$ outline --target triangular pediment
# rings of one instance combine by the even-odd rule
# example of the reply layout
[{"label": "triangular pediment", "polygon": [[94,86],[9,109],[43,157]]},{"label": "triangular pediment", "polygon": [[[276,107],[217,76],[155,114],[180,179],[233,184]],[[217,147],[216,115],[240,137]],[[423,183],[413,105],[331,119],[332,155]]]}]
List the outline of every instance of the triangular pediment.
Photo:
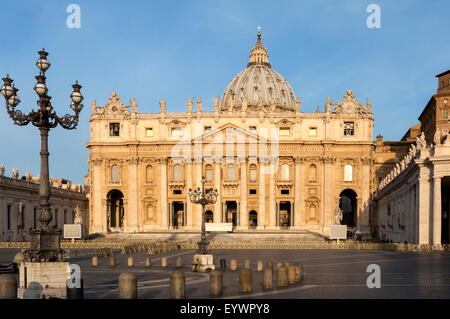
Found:
[{"label": "triangular pediment", "polygon": [[236,141],[244,141],[248,142],[249,139],[254,142],[258,141],[259,142],[267,142],[270,140],[268,139],[231,123],[227,123],[209,132],[203,134],[199,136],[192,139],[192,141],[213,141],[219,138],[223,138],[224,143],[226,138],[231,137]]}]

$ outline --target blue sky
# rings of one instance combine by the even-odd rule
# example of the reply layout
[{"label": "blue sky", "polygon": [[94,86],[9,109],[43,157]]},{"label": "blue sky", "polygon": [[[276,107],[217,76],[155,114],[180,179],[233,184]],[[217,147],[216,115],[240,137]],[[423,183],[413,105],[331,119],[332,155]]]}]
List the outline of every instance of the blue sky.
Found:
[{"label": "blue sky", "polygon": [[[82,113],[79,128],[72,132],[60,128],[52,129],[50,137],[50,168],[52,177],[64,177],[80,184],[87,172],[88,153],[85,144],[90,136],[88,119],[92,100],[103,106],[112,91],[116,91],[127,105],[132,98],[137,99],[140,112],[157,112],[159,99],[165,97],[168,111],[184,111],[187,97],[202,97],[206,109],[212,108],[212,96],[220,96],[231,78],[246,66],[250,49],[255,43],[257,25],[263,26],[263,41],[268,49],[272,66],[286,78],[302,101],[303,111],[313,111],[319,106],[323,109],[327,95],[334,101],[340,100],[346,90],[351,89],[363,103],[367,97],[372,100],[375,116],[374,136],[381,134],[388,140],[399,140],[409,127],[417,123],[417,118],[431,95],[436,92],[437,81],[434,76],[450,68],[449,18],[450,2],[446,0],[421,1],[405,0],[386,1],[328,0],[303,1],[297,0],[260,1],[228,0],[111,1],[16,0],[2,2],[0,15],[3,27],[0,55],[0,75],[8,73],[14,79],[22,102],[18,108],[28,112],[34,107],[37,97],[32,89],[35,83],[37,50],[43,47],[50,52],[49,60],[53,65],[47,73],[49,90],[55,109],[61,114],[68,111],[71,84],[76,80],[82,83],[85,108]],[[1,104],[0,113],[0,164],[6,165],[8,176],[14,166],[19,168],[21,176],[28,170],[39,176],[39,135],[36,127],[15,127]],[[381,29],[368,29],[366,7],[373,2],[381,7]],[[81,29],[68,29],[66,8],[73,2],[81,7]]]}]

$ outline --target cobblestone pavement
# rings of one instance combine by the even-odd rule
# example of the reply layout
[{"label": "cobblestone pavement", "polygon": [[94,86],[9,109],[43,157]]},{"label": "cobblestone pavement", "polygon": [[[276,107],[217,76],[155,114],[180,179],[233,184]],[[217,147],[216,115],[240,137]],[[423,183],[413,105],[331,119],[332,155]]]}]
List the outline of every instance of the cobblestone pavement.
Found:
[{"label": "cobblestone pavement", "polygon": [[[419,252],[393,252],[360,250],[356,251],[345,250],[218,250],[214,252],[216,267],[222,257],[226,259],[228,268],[224,273],[224,298],[337,298],[450,298],[450,252],[423,253]],[[148,255],[152,260],[152,267],[145,267],[144,260],[147,255],[142,252],[123,256],[116,250],[117,266],[113,268],[109,267],[109,257],[99,257],[99,267],[91,267],[91,258],[96,251],[90,250],[80,250],[71,252],[71,262],[80,265],[85,289],[85,298],[117,298],[117,278],[121,272],[134,272],[138,279],[138,298],[168,298],[169,290],[169,275],[175,268],[176,259],[181,256],[184,266],[181,270],[186,274],[186,293],[188,298],[209,298],[209,274],[191,272],[190,265],[194,251],[190,250],[173,251],[168,253],[156,255]],[[262,291],[262,272],[256,272],[257,260],[279,262],[301,263],[304,267],[304,278],[301,283],[284,288]],[[253,294],[239,294],[239,274],[229,270],[229,262],[231,258],[237,258],[239,268],[243,268],[245,259],[251,259],[253,271]],[[381,288],[369,289],[366,284],[367,278],[370,274],[366,271],[369,264],[378,264],[381,269]],[[0,249],[0,264],[9,263],[18,250],[10,249]],[[169,268],[161,268],[161,259],[164,255],[168,258]],[[134,256],[134,268],[127,267],[128,256]],[[274,273],[274,288],[276,278]]]}]

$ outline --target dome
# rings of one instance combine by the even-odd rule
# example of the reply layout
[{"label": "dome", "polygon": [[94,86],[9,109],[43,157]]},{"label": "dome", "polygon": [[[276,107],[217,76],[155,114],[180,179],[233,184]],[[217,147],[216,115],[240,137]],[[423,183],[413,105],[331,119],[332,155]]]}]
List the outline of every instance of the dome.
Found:
[{"label": "dome", "polygon": [[245,69],[235,76],[230,82],[223,94],[220,106],[221,110],[227,110],[231,108],[257,109],[269,107],[281,110],[295,110],[296,98],[293,90],[285,78],[271,67],[265,46],[262,44],[260,31],[258,34],[258,39],[250,54],[250,61]]}]

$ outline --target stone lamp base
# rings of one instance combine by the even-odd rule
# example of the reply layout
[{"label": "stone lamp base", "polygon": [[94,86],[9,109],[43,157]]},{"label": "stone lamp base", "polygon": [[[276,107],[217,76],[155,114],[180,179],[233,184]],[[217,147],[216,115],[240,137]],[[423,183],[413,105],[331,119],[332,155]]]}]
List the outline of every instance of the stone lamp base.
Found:
[{"label": "stone lamp base", "polygon": [[210,271],[215,269],[215,266],[213,262],[213,255],[211,254],[197,254],[193,256],[193,260],[192,271],[195,272],[210,272]]}]

